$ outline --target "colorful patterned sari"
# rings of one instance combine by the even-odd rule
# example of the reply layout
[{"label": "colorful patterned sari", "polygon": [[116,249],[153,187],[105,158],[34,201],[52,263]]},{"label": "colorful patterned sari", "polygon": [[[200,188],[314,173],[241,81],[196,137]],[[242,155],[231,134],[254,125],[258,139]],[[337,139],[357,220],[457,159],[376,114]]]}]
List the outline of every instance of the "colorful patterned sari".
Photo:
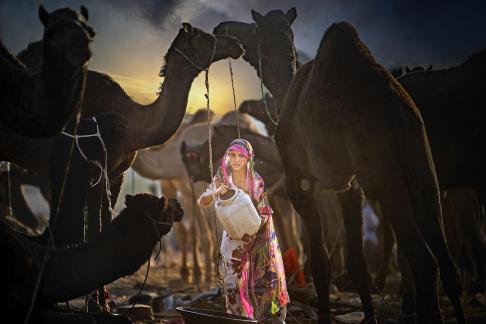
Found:
[{"label": "colorful patterned sari", "polygon": [[272,219],[272,210],[269,204],[264,188],[264,182],[260,175],[254,171],[253,165],[254,155],[250,143],[242,139],[237,139],[232,142],[223,157],[221,165],[206,193],[210,193],[218,188],[222,183],[226,183],[229,187],[235,187],[231,174],[231,169],[228,156],[230,150],[237,150],[249,159],[247,166],[246,188],[240,188],[249,194],[258,211],[262,221],[259,231],[254,236],[247,236],[240,240],[232,239],[224,230],[220,250],[222,258],[220,265],[220,273],[223,279],[223,286],[225,290],[227,312],[262,320],[273,317],[289,303],[282,257]]}]

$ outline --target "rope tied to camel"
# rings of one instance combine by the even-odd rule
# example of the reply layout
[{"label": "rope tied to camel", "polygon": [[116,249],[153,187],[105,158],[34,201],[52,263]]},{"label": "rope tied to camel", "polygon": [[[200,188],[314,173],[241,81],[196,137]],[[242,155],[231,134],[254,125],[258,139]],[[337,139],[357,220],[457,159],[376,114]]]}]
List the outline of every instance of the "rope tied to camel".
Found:
[{"label": "rope tied to camel", "polygon": [[[100,174],[97,181],[94,184],[90,182],[90,188],[92,188],[99,184],[103,176],[105,180],[105,191],[107,195],[108,205],[108,209],[112,217],[115,217],[116,215],[111,203],[111,193],[108,174],[107,155],[107,149],[100,132],[99,125],[95,117],[91,117],[96,126],[96,133],[92,134],[81,135],[75,134],[71,134],[64,131],[60,132],[64,135],[73,139],[74,139],[79,152],[84,159],[89,163],[92,163],[100,169]],[[79,143],[79,139],[86,138],[90,138],[92,137],[97,137],[101,144],[104,154],[104,165],[103,167],[99,161],[89,159],[82,149]]]},{"label": "rope tied to camel", "polygon": [[[211,182],[214,176],[214,170],[212,154],[212,138],[211,117],[210,104],[209,81],[209,70],[213,60],[216,49],[217,43],[217,39],[213,34],[214,40],[213,49],[208,66],[207,68],[203,68],[196,64],[186,55],[180,50],[176,47],[173,48],[192,65],[192,66],[201,71],[205,71],[205,82],[206,92],[205,96],[206,100],[207,117],[208,131],[208,139],[209,161],[209,167],[211,178]],[[218,236],[218,232],[216,220],[216,217],[214,217],[216,233],[216,243]],[[219,265],[219,254],[216,261]],[[213,190],[213,201],[215,201],[215,196]]]},{"label": "rope tied to camel", "polygon": [[[237,127],[238,133],[238,138],[241,138],[240,127],[239,116],[239,112],[237,108],[236,101],[235,91],[234,84],[233,72],[231,58],[228,58],[228,62],[230,75],[231,81],[233,98],[235,114],[236,114]],[[226,35],[228,35],[228,26],[226,26],[225,33],[226,31]]]}]

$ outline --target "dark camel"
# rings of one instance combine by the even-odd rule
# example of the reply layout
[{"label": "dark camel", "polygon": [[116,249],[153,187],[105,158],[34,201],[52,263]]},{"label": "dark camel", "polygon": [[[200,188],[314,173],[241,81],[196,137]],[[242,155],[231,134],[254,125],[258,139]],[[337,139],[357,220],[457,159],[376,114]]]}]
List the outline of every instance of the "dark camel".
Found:
[{"label": "dark camel", "polygon": [[[424,126],[419,111],[409,96],[390,74],[375,62],[370,52],[360,40],[353,27],[345,22],[331,25],[326,32],[320,44],[316,58],[300,68],[289,87],[284,105],[280,115],[280,123],[275,136],[287,177],[287,189],[294,205],[308,227],[313,242],[322,242],[321,230],[315,225],[317,211],[315,198],[309,194],[309,189],[317,186],[338,191],[343,209],[355,208],[358,214],[360,207],[359,200],[353,204],[351,181],[355,178],[363,189],[366,196],[379,201],[382,211],[392,225],[399,246],[410,264],[415,286],[417,320],[421,323],[441,318],[437,287],[437,274],[439,267],[443,286],[454,307],[458,322],[465,322],[459,297],[461,290],[459,277],[446,245],[443,229],[437,179]],[[372,321],[374,316],[366,280],[359,280],[366,271],[366,264],[361,259],[361,267],[348,269],[355,280],[363,303],[366,321]],[[314,279],[319,291],[328,291],[330,278],[329,259],[326,251],[316,259],[313,249],[311,260],[313,274],[324,268],[324,277]],[[319,295],[320,321],[329,322],[329,295]],[[348,249],[348,258],[359,258],[352,249]],[[355,221],[345,217],[344,222]]]},{"label": "dark camel", "polygon": [[[439,184],[440,190],[448,190],[462,188],[475,188],[479,190],[486,186],[486,174],[484,167],[486,159],[478,148],[484,144],[485,132],[481,122],[482,112],[477,108],[484,105],[482,94],[486,89],[482,78],[486,70],[486,50],[482,50],[472,56],[459,66],[440,70],[422,70],[404,75],[397,79],[409,94],[419,109],[426,128]],[[393,242],[392,234],[388,230],[386,236],[388,243],[384,244],[384,261],[376,281],[378,286],[383,286],[386,277],[388,260]],[[478,228],[473,226],[473,222],[465,222],[461,220],[456,220],[462,224],[470,234],[477,233],[463,238],[467,240],[479,235]],[[485,251],[483,246],[479,245],[473,252],[479,267]],[[480,267],[476,270],[478,275],[477,290],[484,286],[485,271]],[[484,204],[485,200],[480,197],[480,203]]]},{"label": "dark camel", "polygon": [[[221,23],[213,29],[215,34],[229,34],[238,38],[242,43],[245,49],[244,59],[254,68],[260,77],[259,57],[261,61],[262,71],[261,76],[264,84],[275,99],[278,107],[282,106],[287,89],[294,76],[298,64],[296,56],[291,25],[296,17],[296,10],[293,8],[285,14],[278,10],[271,11],[264,16],[252,10],[252,16],[256,23],[252,24],[231,21]],[[349,250],[354,252],[348,255],[348,260],[353,260],[353,281],[361,287],[360,294],[367,321],[374,321],[374,317],[371,297],[368,287],[368,280],[362,274],[367,272],[362,249],[362,239],[361,234],[362,218],[355,216],[361,214],[362,195],[356,190],[351,190],[348,195],[342,209],[346,231],[347,246],[358,246]],[[319,214],[314,201],[312,201],[311,208],[316,208],[306,214],[307,221],[313,225],[306,230],[312,230],[314,234],[310,235],[312,243],[310,260],[312,273],[318,296],[320,317],[322,322],[329,321],[329,289],[330,273],[322,273],[321,269],[329,269],[329,260],[324,245],[322,234],[322,221],[316,222],[313,216]],[[285,157],[284,147],[277,145],[281,157]],[[294,205],[294,207],[301,216],[301,204]],[[309,183],[309,196],[313,196],[313,191]],[[292,202],[302,198],[299,196],[292,197]],[[289,196],[295,195],[293,192],[289,192]],[[303,153],[298,151],[297,156]],[[284,174],[289,175],[286,169]],[[260,56],[258,50],[260,46]]]},{"label": "dark camel", "polygon": [[[243,57],[247,59],[257,57],[257,53],[255,43],[257,43],[257,38],[255,34],[255,29],[247,24],[236,22],[226,22],[219,25],[214,31],[223,33],[227,30],[229,30],[231,34],[241,38],[246,50],[246,55]],[[361,236],[360,234],[361,221],[357,222],[352,220],[356,220],[356,216],[351,216],[354,213],[361,213],[359,205],[352,208],[346,208],[343,210],[345,218],[349,220],[344,222],[347,229],[346,233],[348,241],[348,246],[356,246],[353,250],[354,252],[362,255],[360,241]],[[291,63],[283,64],[284,69],[294,64],[291,62],[295,56],[285,52],[272,51],[272,47],[276,47],[272,43],[272,37],[268,37],[267,41],[269,45],[269,49],[263,55],[264,58],[266,55],[269,60],[273,60],[275,56],[282,58],[286,56]],[[356,263],[356,265],[347,265],[350,267],[364,269],[358,265],[364,264],[362,256],[348,258]],[[272,29],[270,24],[261,23],[259,27],[263,30],[265,26],[266,35],[271,35]],[[273,78],[272,74],[268,74],[263,73],[263,80],[269,79]],[[358,196],[353,199],[348,199],[356,202],[362,200]],[[370,298],[366,298],[367,302],[368,308],[371,308]],[[287,85],[284,81],[282,86],[286,89]],[[250,64],[254,67],[256,66],[254,62]],[[365,295],[367,289],[363,289]],[[286,47],[291,48],[292,44]],[[273,32],[278,32],[278,28]],[[350,226],[358,229],[349,228]],[[282,105],[278,102],[278,106]],[[253,55],[251,52],[253,49]]]},{"label": "dark camel", "polygon": [[260,53],[263,81],[265,86],[276,100],[278,105],[281,106],[288,86],[295,72],[297,66],[296,53],[293,43],[293,34],[291,25],[297,16],[296,9],[293,8],[284,13],[280,10],[272,10],[263,16],[259,13],[252,10],[252,17],[256,23],[245,23],[233,21],[222,22],[214,28],[213,33],[222,35],[226,34],[231,35],[240,40],[245,50],[243,57],[256,71],[260,77],[258,49],[260,45]]},{"label": "dark camel", "polygon": [[[213,36],[184,23],[164,58],[166,63],[159,74],[165,77],[160,89],[159,97],[151,104],[143,106],[131,100],[115,82],[106,82],[107,75],[103,79],[103,86],[91,81],[89,75],[84,105],[87,109],[84,115],[88,115],[94,111],[99,118],[105,112],[116,113],[128,122],[122,136],[118,133],[104,132],[103,140],[113,143],[113,146],[107,145],[108,156],[107,167],[111,191],[111,205],[115,204],[122,184],[125,170],[131,165],[137,150],[163,143],[172,136],[179,126],[185,113],[189,89],[195,77],[212,62],[229,57],[238,58],[243,52],[241,45],[231,36]],[[81,223],[83,218],[82,209],[77,209],[86,195],[87,172],[71,172],[74,177],[67,180],[70,185],[66,190],[65,200],[74,203],[78,214],[60,213],[70,215],[70,219],[60,223],[56,230],[60,233],[70,232],[69,228]],[[99,231],[102,225],[112,220],[108,207],[108,198],[105,194],[104,185],[100,185],[88,192],[88,237]],[[78,225],[74,230],[80,234],[73,237],[60,234],[72,243],[78,242],[82,231]],[[50,164],[48,159],[40,160],[44,172],[48,165],[52,170],[65,170]],[[105,90],[101,97],[94,98],[90,89],[97,91]],[[116,129],[116,123],[111,125],[108,118],[108,128]],[[101,221],[99,211],[100,202],[102,200]],[[57,185],[62,184],[62,177],[58,177]],[[62,156],[67,156],[66,150],[58,153]],[[64,204],[67,210],[71,210],[72,205]],[[60,192],[59,188],[52,188],[53,192]],[[33,166],[39,168],[39,160]],[[42,151],[53,151],[51,147]],[[83,182],[83,186],[77,185],[77,182]],[[47,143],[33,143],[40,144],[45,147]],[[17,164],[25,163],[24,159]],[[64,223],[68,228],[62,227]]]},{"label": "dark camel", "polygon": [[88,10],[82,6],[80,14],[68,8],[59,9],[49,14],[41,4],[39,10],[39,18],[45,27],[44,34],[43,50],[45,54],[42,63],[41,69],[35,72],[29,70],[6,49],[0,41],[0,80],[2,84],[2,92],[0,96],[0,119],[4,127],[8,127],[13,131],[19,134],[36,138],[51,137],[59,133],[71,116],[78,111],[83,95],[88,62],[91,56],[89,44],[95,34],[92,28],[87,25],[88,15]]},{"label": "dark camel", "polygon": [[[115,220],[88,242],[69,247],[52,249],[42,279],[36,302],[36,309],[30,321],[37,323],[42,322],[49,323],[66,321],[70,318],[66,314],[44,311],[56,303],[65,301],[88,294],[101,285],[107,284],[121,277],[132,274],[140,268],[150,257],[154,247],[161,237],[170,231],[173,222],[181,220],[183,213],[178,202],[145,194],[126,197],[126,207]],[[2,305],[10,311],[3,315],[7,318],[26,313],[32,296],[34,284],[39,273],[46,247],[30,240],[9,228],[4,222],[0,222],[0,245],[5,253],[7,268],[2,284],[5,288],[1,298]],[[74,316],[90,318],[92,314],[82,313]]]},{"label": "dark camel", "polygon": [[[137,150],[164,142],[173,134],[180,124],[184,115],[187,101],[187,96],[193,80],[201,71],[193,63],[202,68],[206,68],[210,61],[214,46],[216,46],[212,62],[229,57],[236,58],[241,55],[243,51],[240,45],[232,36],[219,36],[215,37],[185,23],[174,40],[165,58],[166,64],[161,71],[161,75],[165,77],[159,96],[151,105],[143,106],[131,100],[115,82],[104,83],[104,87],[91,83],[89,77],[84,107],[89,111],[109,111],[118,113],[128,123],[122,139],[119,134],[102,135],[105,141],[113,143],[113,147],[108,147],[108,173],[112,194],[111,199],[114,206],[123,180],[124,172],[132,162]],[[24,150],[15,150],[13,146],[8,160],[34,172],[46,174],[50,164],[49,160],[52,150],[52,141],[33,141],[29,139],[18,137],[16,141],[29,148],[31,154],[23,154]],[[104,97],[93,98],[94,94],[90,95],[90,84],[93,91],[100,91],[105,88]],[[99,202],[99,192],[93,192],[88,199],[94,196],[93,201]],[[106,215],[109,211],[104,207],[102,212]],[[112,125],[111,129],[116,129],[116,124]],[[103,219],[111,219],[110,214]],[[176,48],[184,54],[187,58],[178,52]],[[34,155],[38,159],[31,159]],[[83,193],[78,196],[82,197]]]}]

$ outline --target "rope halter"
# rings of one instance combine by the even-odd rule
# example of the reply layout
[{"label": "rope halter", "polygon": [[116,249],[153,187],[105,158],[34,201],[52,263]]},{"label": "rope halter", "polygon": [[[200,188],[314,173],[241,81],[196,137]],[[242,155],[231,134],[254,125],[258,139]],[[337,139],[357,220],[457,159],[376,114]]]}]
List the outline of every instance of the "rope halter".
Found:
[{"label": "rope halter", "polygon": [[208,72],[213,60],[215,53],[217,45],[217,38],[213,35],[212,35],[214,39],[213,47],[209,62],[208,61],[208,66],[205,68],[203,68],[198,65],[192,61],[189,57],[176,47],[173,48],[192,65],[192,66],[201,71],[205,71]]}]

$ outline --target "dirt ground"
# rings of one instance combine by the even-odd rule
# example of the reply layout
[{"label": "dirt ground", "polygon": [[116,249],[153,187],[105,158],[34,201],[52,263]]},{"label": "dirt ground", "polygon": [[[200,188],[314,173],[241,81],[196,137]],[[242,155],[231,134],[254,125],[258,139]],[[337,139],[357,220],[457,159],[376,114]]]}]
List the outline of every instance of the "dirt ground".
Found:
[{"label": "dirt ground", "polygon": [[[180,264],[180,255],[173,253],[169,254],[162,252],[157,260],[152,259],[149,274],[145,285],[136,302],[134,309],[129,309],[139,292],[147,270],[147,263],[134,274],[117,280],[107,286],[111,299],[116,305],[115,312],[131,315],[133,319],[137,319],[137,323],[162,323],[179,324],[184,323],[180,313],[174,309],[178,306],[182,306],[224,311],[224,304],[222,296],[217,288],[216,277],[212,278],[211,282],[205,282],[204,274],[200,285],[190,275],[187,281],[182,280],[179,274]],[[308,284],[304,287],[297,287],[293,284],[288,287],[291,300],[288,310],[286,323],[317,323],[316,316],[316,300],[315,291],[312,284]],[[399,293],[400,277],[398,273],[394,273],[388,278],[385,291],[372,295],[379,323],[399,323],[400,315],[400,299]],[[353,292],[345,292],[339,291],[333,286],[331,290],[331,301],[332,313],[338,318],[341,323],[357,323],[363,318],[359,296]],[[464,295],[462,300],[468,323],[486,323],[486,296],[479,294],[472,296]],[[440,300],[446,323],[455,323],[452,307],[445,296],[441,296]],[[80,298],[70,302],[73,308],[83,308],[85,299]],[[151,305],[152,311],[147,307],[139,304]]]}]

